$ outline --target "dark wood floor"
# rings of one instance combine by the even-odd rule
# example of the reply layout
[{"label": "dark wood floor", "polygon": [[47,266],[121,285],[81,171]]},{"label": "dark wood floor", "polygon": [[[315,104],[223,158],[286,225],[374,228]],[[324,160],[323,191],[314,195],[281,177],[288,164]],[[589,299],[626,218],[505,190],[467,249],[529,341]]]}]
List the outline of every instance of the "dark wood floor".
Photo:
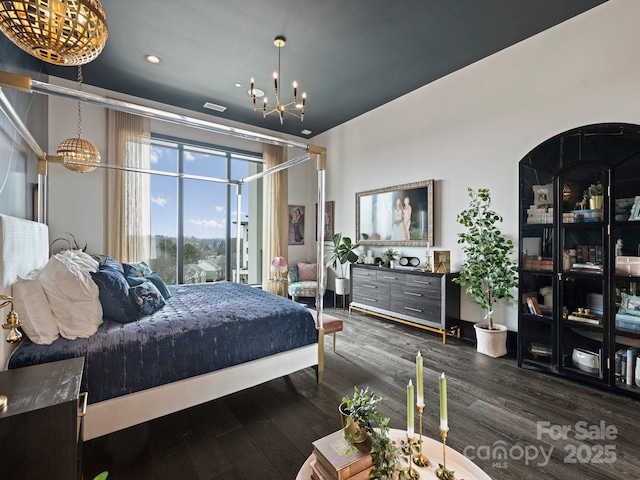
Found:
[{"label": "dark wood floor", "polygon": [[[444,371],[448,379],[450,433],[447,443],[458,451],[483,456],[473,460],[495,479],[640,479],[640,402],[552,376],[517,368],[515,358],[493,359],[476,353],[473,345],[454,340],[443,346],[438,336],[407,326],[355,313],[350,317],[340,309],[327,312],[345,319],[344,331],[338,334],[337,353],[331,351],[329,338],[326,347],[326,369],[324,383],[317,386],[312,368],[203,405],[85,443],[84,454],[84,479],[89,480],[105,469],[110,472],[109,480],[149,479],[158,480],[278,479],[292,480],[312,449],[311,441],[339,429],[340,425],[337,407],[343,395],[351,395],[354,385],[370,388],[385,397],[382,411],[391,418],[391,427],[402,428],[406,425],[406,384],[414,375],[414,357],[419,349],[424,357],[426,409],[424,427],[426,436],[437,438],[438,396],[437,377]],[[581,439],[576,433],[576,422],[584,422],[588,427],[604,425],[617,430],[607,438]],[[549,426],[571,426],[566,438],[552,438],[546,433],[538,434],[540,422],[548,422]],[[502,461],[485,457],[501,452],[500,447],[506,448],[507,458]],[[548,463],[544,460],[541,449],[550,456]]]}]

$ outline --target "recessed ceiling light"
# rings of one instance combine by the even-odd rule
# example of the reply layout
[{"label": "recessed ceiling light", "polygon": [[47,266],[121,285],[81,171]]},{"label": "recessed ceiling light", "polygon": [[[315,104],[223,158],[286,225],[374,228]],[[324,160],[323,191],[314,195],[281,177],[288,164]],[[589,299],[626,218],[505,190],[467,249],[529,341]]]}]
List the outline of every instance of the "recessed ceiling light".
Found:
[{"label": "recessed ceiling light", "polygon": [[[254,91],[255,95],[257,98],[261,98],[265,96],[265,92],[262,90],[258,88],[254,87]],[[247,92],[250,97],[251,95],[251,90],[250,88]]]},{"label": "recessed ceiling light", "polygon": [[205,108],[220,112],[224,112],[227,108],[228,107],[216,104],[215,104],[211,102],[207,102],[202,106]]},{"label": "recessed ceiling light", "polygon": [[158,64],[162,61],[161,60],[158,56],[151,54],[145,56],[146,60],[150,63],[154,64]]},{"label": "recessed ceiling light", "polygon": [[313,132],[307,129],[304,129],[300,132],[305,135],[309,135]]},{"label": "recessed ceiling light", "polygon": [[235,87],[239,88],[243,86],[242,85],[241,83],[235,83]]}]

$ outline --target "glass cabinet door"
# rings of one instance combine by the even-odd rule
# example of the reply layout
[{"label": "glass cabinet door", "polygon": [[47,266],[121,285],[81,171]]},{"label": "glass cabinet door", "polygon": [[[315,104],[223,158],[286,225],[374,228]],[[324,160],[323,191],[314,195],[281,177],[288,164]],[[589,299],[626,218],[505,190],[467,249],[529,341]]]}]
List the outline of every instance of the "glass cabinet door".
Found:
[{"label": "glass cabinet door", "polygon": [[560,369],[570,375],[576,375],[598,381],[608,381],[606,368],[607,344],[606,319],[604,310],[605,282],[606,251],[608,242],[608,227],[604,220],[607,208],[605,200],[608,186],[608,172],[597,166],[571,166],[558,177],[566,194],[561,201],[562,211],[560,232],[562,267],[558,276],[561,296],[559,342]]},{"label": "glass cabinet door", "polygon": [[611,308],[614,325],[614,337],[612,345],[614,357],[612,368],[612,381],[616,388],[631,391],[640,394],[640,368],[637,359],[640,354],[640,206],[640,158],[636,155],[619,165],[615,172],[613,203],[614,217],[611,241],[614,242],[612,263],[614,270],[613,290],[611,294]]},{"label": "glass cabinet door", "polygon": [[521,219],[519,291],[520,295],[519,334],[521,338],[519,345],[519,363],[546,369],[552,369],[556,363],[553,300],[554,256],[554,226],[553,221],[554,199],[554,183],[552,174],[521,164],[521,202],[520,207]]}]

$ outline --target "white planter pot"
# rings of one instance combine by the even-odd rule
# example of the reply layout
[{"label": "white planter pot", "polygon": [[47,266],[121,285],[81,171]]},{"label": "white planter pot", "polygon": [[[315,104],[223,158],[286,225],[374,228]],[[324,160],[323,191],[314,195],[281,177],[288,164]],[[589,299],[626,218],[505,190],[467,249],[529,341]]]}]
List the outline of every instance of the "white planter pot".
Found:
[{"label": "white planter pot", "polygon": [[507,336],[507,326],[493,323],[494,329],[492,330],[488,330],[488,324],[483,324],[479,323],[474,325],[477,341],[477,352],[496,358],[507,354],[506,342]]},{"label": "white planter pot", "polygon": [[335,293],[338,295],[345,295],[349,294],[350,285],[349,280],[349,278],[336,278],[335,281]]}]

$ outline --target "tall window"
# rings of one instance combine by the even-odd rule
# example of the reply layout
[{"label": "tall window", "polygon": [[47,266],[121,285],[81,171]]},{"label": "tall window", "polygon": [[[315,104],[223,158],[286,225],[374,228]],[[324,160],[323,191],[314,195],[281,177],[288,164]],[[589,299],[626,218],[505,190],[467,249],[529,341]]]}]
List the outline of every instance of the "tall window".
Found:
[{"label": "tall window", "polygon": [[[259,251],[251,251],[247,243],[249,231],[259,232],[261,228],[261,215],[249,215],[249,211],[257,212],[258,198],[246,184],[242,186],[241,204],[237,205],[237,185],[226,183],[239,180],[262,170],[262,158],[254,154],[183,142],[173,139],[153,137],[151,148],[151,168],[158,173],[151,175],[151,267],[169,283],[198,283],[231,280],[236,266],[237,210],[241,211],[241,258],[240,281],[247,281],[251,270],[259,268]],[[161,174],[184,174],[178,177]],[[215,183],[211,178],[221,179]],[[255,272],[256,279],[260,272]]]}]

